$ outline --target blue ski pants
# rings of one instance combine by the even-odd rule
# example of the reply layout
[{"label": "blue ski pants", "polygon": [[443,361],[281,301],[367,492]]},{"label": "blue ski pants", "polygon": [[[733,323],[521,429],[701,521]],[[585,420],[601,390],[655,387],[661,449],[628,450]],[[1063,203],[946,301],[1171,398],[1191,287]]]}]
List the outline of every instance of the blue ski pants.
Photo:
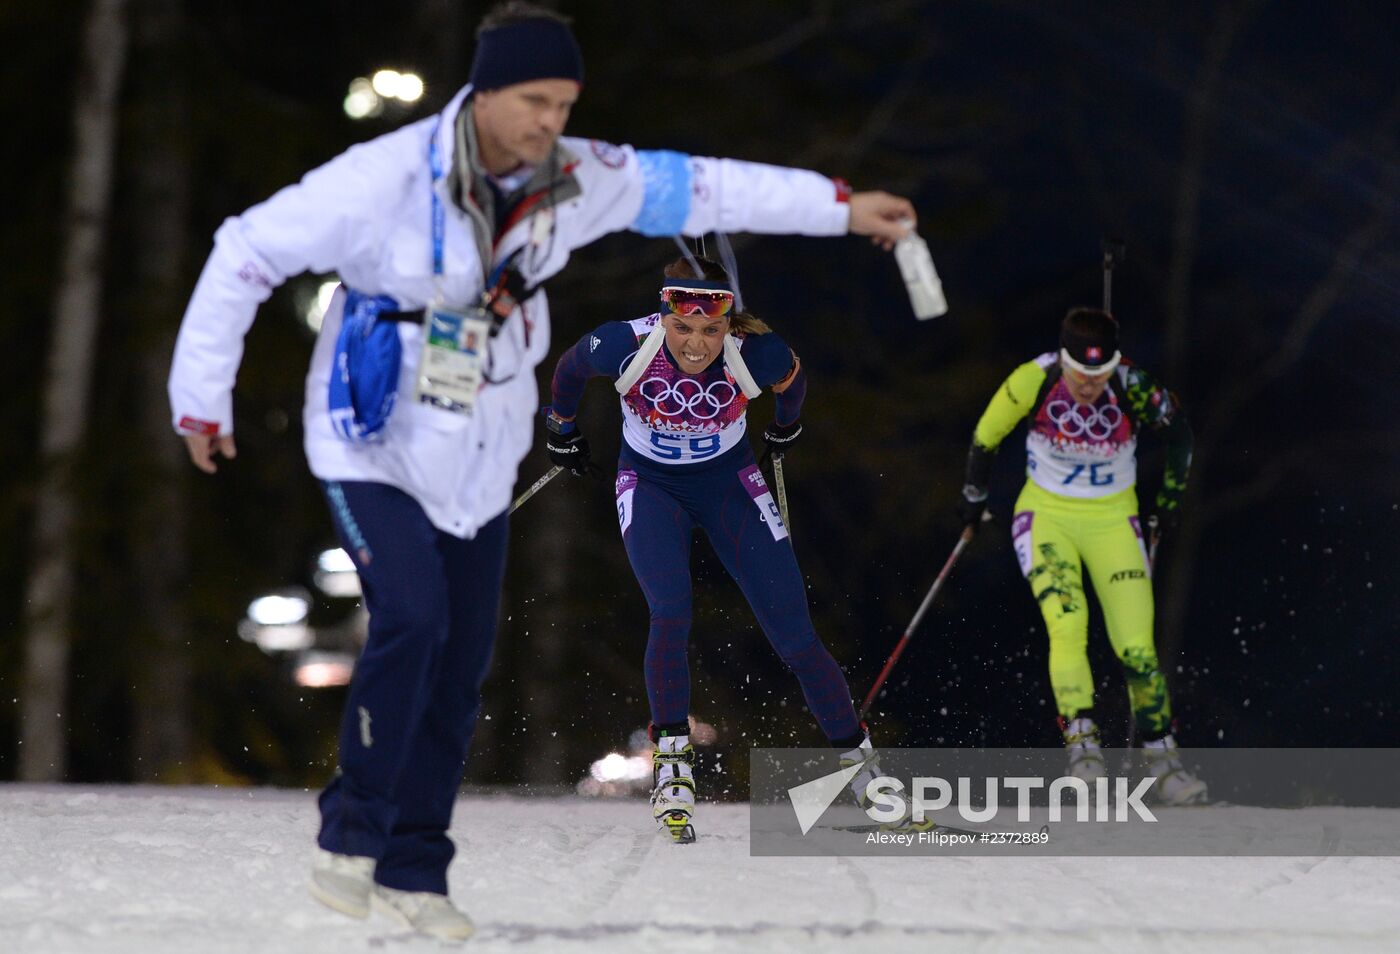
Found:
[{"label": "blue ski pants", "polygon": [[685,722],[689,714],[690,692],[687,647],[692,618],[691,543],[695,528],[703,529],[723,565],[738,584],[768,640],[798,680],[810,710],[829,740],[849,740],[861,732],[845,676],[816,634],[810,617],[803,580],[789,539],[747,444],[706,466],[664,466],[643,461],[623,450],[617,482],[618,513],[628,557],[651,610],[644,675],[653,723],[660,726]]},{"label": "blue ski pants", "polygon": [[482,527],[473,539],[462,539],[435,528],[415,499],[395,487],[370,482],[325,482],[324,487],[342,544],[357,565],[369,618],[368,640],[353,676],[339,733],[339,767],[319,799],[321,815],[320,846],[333,852],[377,858],[376,882],[399,890],[447,893],[446,872],[455,850],[447,834],[478,712],[481,687],[490,664],[505,566],[508,519],[503,513]]}]

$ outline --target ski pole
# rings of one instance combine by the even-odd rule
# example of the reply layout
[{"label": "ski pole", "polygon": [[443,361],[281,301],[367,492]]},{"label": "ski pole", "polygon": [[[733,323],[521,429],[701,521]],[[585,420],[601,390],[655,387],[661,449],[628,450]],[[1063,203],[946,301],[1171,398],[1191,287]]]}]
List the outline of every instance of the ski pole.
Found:
[{"label": "ski pole", "polygon": [[[1126,258],[1126,244],[1119,240],[1105,238],[1101,241],[1103,277],[1103,311],[1112,315],[1112,277],[1114,268]],[[1131,690],[1129,688],[1128,709],[1125,748],[1122,774],[1127,775],[1131,766],[1129,752],[1133,749],[1135,740],[1135,724],[1132,706]],[[1156,519],[1155,515],[1149,519],[1149,525],[1152,529],[1150,549],[1148,554],[1149,576],[1155,559],[1156,537]]]},{"label": "ski pole", "polygon": [[[932,602],[948,577],[953,567],[972,539],[976,528],[975,524],[969,524],[963,530],[956,545],[917,610],[906,630],[890,656],[865,699],[858,716],[863,719],[889,676],[894,666],[907,645]],[[990,516],[984,515],[984,520]]]},{"label": "ski pole", "polygon": [[783,469],[783,453],[774,453],[771,458],[775,487],[780,515],[784,526],[791,532]]},{"label": "ski pole", "polygon": [[[1149,531],[1147,556],[1148,562],[1148,573],[1150,579],[1154,570],[1158,546],[1160,540],[1159,517],[1155,514],[1151,514],[1147,522]],[[1135,719],[1132,709],[1132,701],[1131,690],[1129,690],[1129,704],[1125,751],[1122,774],[1127,775],[1131,766],[1129,753],[1135,746]]]},{"label": "ski pole", "polygon": [[1100,243],[1103,255],[1103,311],[1112,314],[1112,277],[1113,269],[1126,258],[1126,244],[1119,240],[1105,239]]},{"label": "ski pole", "polygon": [[510,509],[510,513],[514,513],[518,509],[564,469],[562,466],[556,465],[551,467],[548,471],[526,490],[516,498]]}]

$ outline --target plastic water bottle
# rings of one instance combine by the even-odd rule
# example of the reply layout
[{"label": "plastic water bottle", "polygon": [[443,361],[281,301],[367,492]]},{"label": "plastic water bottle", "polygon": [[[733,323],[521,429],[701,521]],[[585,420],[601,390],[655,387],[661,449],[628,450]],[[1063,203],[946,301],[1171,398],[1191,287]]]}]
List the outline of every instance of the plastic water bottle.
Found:
[{"label": "plastic water bottle", "polygon": [[948,309],[941,282],[926,243],[917,233],[911,221],[906,235],[896,243],[894,250],[895,257],[905,282],[915,317],[920,320],[928,320],[945,314]]}]

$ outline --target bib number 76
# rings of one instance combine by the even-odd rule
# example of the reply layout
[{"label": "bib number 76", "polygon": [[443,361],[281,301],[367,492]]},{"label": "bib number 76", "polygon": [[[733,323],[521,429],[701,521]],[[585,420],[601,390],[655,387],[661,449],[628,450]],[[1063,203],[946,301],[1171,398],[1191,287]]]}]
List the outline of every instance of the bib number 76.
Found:
[{"label": "bib number 76", "polygon": [[1115,475],[1111,471],[1105,474],[1101,474],[1099,469],[1105,465],[1101,463],[1085,464],[1075,464],[1067,477],[1062,481],[1062,485],[1068,485],[1087,472],[1089,479],[1089,483],[1093,486],[1107,486],[1113,484]]}]

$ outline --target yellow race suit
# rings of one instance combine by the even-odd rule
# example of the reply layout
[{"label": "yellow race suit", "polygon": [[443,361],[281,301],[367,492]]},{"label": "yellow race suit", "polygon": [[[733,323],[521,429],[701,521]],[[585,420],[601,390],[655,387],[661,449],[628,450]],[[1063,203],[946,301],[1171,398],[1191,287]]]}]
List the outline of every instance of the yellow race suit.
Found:
[{"label": "yellow race suit", "polygon": [[1012,533],[1017,559],[1045,618],[1050,640],[1049,671],[1058,711],[1066,719],[1093,708],[1094,684],[1087,654],[1088,612],[1082,573],[1086,566],[1103,610],[1111,644],[1124,669],[1137,731],[1147,740],[1171,731],[1171,704],[1153,641],[1154,608],[1151,572],[1135,495],[1137,431],[1143,426],[1162,432],[1168,448],[1167,474],[1157,501],[1158,513],[1170,513],[1180,506],[1190,460],[1191,432],[1174,396],[1125,359],[1113,373],[1110,384],[1092,405],[1078,404],[1059,375],[1058,354],[1051,352],[1017,367],[1002,384],[976,426],[968,470],[968,491],[985,492],[995,450],[1023,418],[1027,420],[1027,480],[1015,504]]}]

